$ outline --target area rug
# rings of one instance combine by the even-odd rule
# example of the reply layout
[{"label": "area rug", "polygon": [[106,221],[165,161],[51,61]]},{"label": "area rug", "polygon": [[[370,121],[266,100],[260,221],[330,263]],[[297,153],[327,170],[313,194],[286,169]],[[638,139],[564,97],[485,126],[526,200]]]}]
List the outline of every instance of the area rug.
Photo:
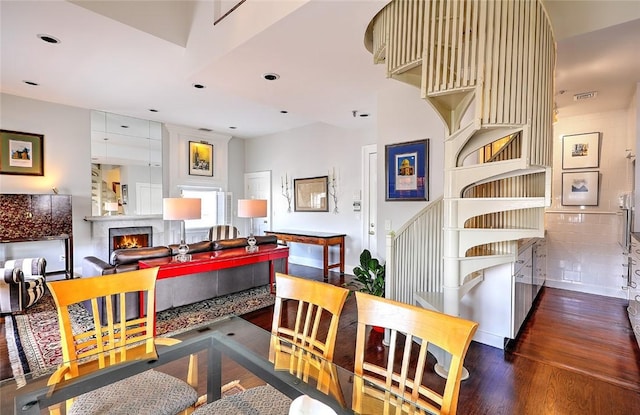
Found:
[{"label": "area rug", "polygon": [[[24,384],[24,374],[31,373],[35,376],[41,376],[53,372],[62,361],[59,328],[53,299],[48,292],[38,303],[22,314],[10,315],[5,319],[7,346],[13,375],[19,387]],[[225,316],[233,314],[240,315],[274,304],[274,298],[269,292],[268,285],[245,291],[159,312],[157,316],[156,326],[157,334],[163,336],[172,336],[210,323]],[[75,329],[92,326],[92,320],[88,312],[83,307],[79,306],[72,311],[72,321]]]}]

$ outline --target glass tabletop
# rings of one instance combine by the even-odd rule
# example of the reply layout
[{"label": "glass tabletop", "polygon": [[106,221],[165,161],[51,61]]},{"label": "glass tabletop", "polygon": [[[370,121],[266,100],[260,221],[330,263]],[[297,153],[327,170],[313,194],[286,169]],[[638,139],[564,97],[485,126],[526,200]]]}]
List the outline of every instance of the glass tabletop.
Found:
[{"label": "glass tabletop", "polygon": [[[25,387],[16,388],[15,380],[4,380],[0,386],[0,394],[2,398],[2,413],[29,414],[47,413],[46,408],[51,405],[145,371],[168,363],[195,353],[206,352],[206,374],[200,373],[201,382],[205,382],[208,403],[221,398],[222,379],[225,368],[222,364],[223,357],[244,369],[292,399],[302,395],[306,395],[327,405],[339,414],[353,414],[352,405],[354,387],[374,389],[379,396],[393,396],[396,401],[404,399],[381,386],[360,381],[352,372],[313,356],[313,363],[320,371],[303,371],[304,376],[292,369],[296,364],[276,368],[269,358],[270,351],[274,343],[271,333],[237,316],[230,316],[176,336],[181,342],[172,346],[157,346],[157,356],[139,359],[108,367],[57,385],[54,390],[46,386],[49,375],[37,377],[25,376]],[[307,363],[308,355],[298,350],[303,362]]]}]

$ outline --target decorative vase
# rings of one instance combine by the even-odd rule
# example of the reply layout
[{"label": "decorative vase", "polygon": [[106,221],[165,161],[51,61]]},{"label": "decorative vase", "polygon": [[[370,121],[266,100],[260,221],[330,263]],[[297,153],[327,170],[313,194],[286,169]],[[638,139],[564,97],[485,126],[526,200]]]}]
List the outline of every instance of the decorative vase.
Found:
[{"label": "decorative vase", "polygon": [[382,327],[376,326],[372,326],[372,330],[378,333],[384,333],[384,330],[386,330]]}]

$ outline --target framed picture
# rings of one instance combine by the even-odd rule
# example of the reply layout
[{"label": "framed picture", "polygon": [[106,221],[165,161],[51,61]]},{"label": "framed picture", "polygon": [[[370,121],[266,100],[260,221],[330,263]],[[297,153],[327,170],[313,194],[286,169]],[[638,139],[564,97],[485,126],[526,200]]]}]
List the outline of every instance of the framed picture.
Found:
[{"label": "framed picture", "polygon": [[121,186],[120,182],[112,182],[112,189],[115,194],[116,200],[117,201],[119,206],[123,205],[122,201],[122,197]]},{"label": "framed picture", "polygon": [[212,177],[214,169],[213,160],[213,145],[203,141],[199,142],[189,141],[189,175],[204,176]]},{"label": "framed picture", "polygon": [[297,212],[328,212],[328,176],[319,176],[321,177],[294,179],[294,210]]},{"label": "framed picture", "polygon": [[5,130],[0,130],[0,174],[44,176],[44,160],[43,143],[44,135],[13,131]]},{"label": "framed picture", "polygon": [[600,136],[599,132],[588,133],[571,135],[564,135],[562,141],[562,169],[568,169],[593,168],[599,168]]},{"label": "framed picture", "polygon": [[582,172],[568,172],[562,173],[562,206],[598,206],[599,190],[599,171],[586,171]]},{"label": "framed picture", "polygon": [[385,146],[385,172],[386,190],[385,201],[424,201],[428,200],[428,183],[429,139],[424,139],[410,142],[388,145]]},{"label": "framed picture", "polygon": [[122,197],[122,203],[123,205],[127,205],[128,201],[128,186],[127,184],[123,184],[121,187]]}]

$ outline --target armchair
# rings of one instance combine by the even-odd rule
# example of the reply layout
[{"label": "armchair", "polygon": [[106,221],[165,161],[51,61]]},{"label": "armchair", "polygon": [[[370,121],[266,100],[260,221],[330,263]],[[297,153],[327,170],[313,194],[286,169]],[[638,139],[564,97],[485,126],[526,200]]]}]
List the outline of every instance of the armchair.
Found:
[{"label": "armchair", "polygon": [[0,313],[5,313],[20,312],[35,304],[44,294],[45,288],[46,260],[43,258],[27,258],[5,261],[0,261]]}]

